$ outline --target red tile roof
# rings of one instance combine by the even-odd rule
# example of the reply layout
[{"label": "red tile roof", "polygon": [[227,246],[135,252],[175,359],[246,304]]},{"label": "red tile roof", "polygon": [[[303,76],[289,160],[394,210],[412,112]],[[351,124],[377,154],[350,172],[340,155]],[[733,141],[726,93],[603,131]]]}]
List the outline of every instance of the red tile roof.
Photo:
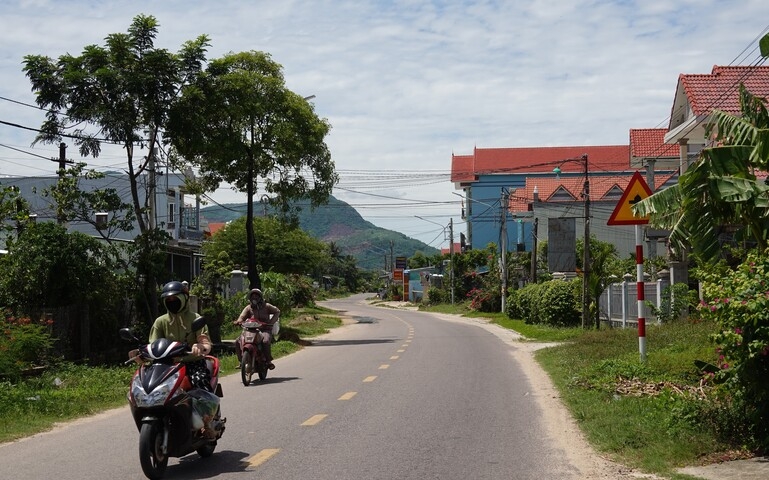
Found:
[{"label": "red tile roof", "polygon": [[[527,178],[525,188],[515,190],[510,197],[509,208],[511,212],[527,212],[528,204],[533,202],[535,187],[538,192],[539,201],[544,202],[582,201],[582,195],[584,184],[584,177],[567,177],[559,178],[554,176],[550,177]],[[590,176],[590,201],[619,200],[619,196],[627,187],[634,173],[629,171],[620,175]],[[658,187],[668,181],[675,174],[655,174],[654,183]],[[552,199],[554,195],[559,192],[572,194],[573,200]],[[607,197],[615,187],[619,189],[617,197],[611,196]]]},{"label": "red tile roof", "polygon": [[[458,243],[454,243],[454,253],[457,254],[461,253],[461,244],[457,242]],[[440,253],[441,251],[441,255],[449,254],[451,253],[450,248],[451,247],[444,247],[446,248],[441,248]]]},{"label": "red tile roof", "polygon": [[678,79],[688,98],[694,115],[708,115],[712,109],[718,109],[734,115],[739,115],[741,111],[739,103],[739,86],[741,82],[754,95],[762,97],[769,97],[769,66],[714,66],[711,74],[681,74]]},{"label": "red tile roof", "polygon": [[628,170],[630,163],[629,146],[625,145],[615,146],[584,146],[538,147],[490,148],[475,148],[473,155],[461,156],[452,156],[452,182],[474,181],[476,175],[499,173],[539,173],[550,172],[557,166],[564,172],[581,172],[585,169],[581,157],[587,153],[589,170],[606,171],[619,171]]},{"label": "red tile roof", "polygon": [[678,144],[664,144],[664,137],[668,130],[664,128],[650,128],[646,129],[630,129],[630,155],[634,158],[658,158],[662,157],[669,158],[678,158],[680,154]]},{"label": "red tile roof", "polygon": [[471,182],[475,180],[475,175],[472,168],[473,162],[473,155],[452,155],[452,160],[451,181],[455,183],[460,182]]}]

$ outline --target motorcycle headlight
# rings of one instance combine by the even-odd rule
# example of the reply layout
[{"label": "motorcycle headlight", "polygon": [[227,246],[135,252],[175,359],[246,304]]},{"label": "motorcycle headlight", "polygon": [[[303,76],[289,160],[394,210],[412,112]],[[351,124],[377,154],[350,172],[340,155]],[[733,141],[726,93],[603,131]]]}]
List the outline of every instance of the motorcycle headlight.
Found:
[{"label": "motorcycle headlight", "polygon": [[151,392],[147,393],[142,386],[138,376],[133,381],[131,387],[131,392],[137,407],[146,407],[161,406],[169,399],[174,397],[180,393],[179,389],[171,394],[172,387],[177,383],[180,373],[176,372],[162,383],[155,388]]}]

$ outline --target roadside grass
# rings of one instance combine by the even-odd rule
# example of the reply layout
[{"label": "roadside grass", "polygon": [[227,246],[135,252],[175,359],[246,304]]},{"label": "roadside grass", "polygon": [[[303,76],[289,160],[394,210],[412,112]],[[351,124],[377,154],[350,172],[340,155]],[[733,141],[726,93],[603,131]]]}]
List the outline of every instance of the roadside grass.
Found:
[{"label": "roadside grass", "polygon": [[535,356],[558,388],[564,402],[593,446],[620,463],[671,478],[691,478],[674,473],[675,468],[700,463],[740,448],[718,440],[718,433],[704,414],[713,411],[713,400],[707,396],[710,386],[701,383],[701,377],[694,363],[695,359],[716,362],[716,352],[707,337],[717,328],[713,323],[694,323],[683,320],[661,325],[649,325],[646,330],[647,353],[645,362],[640,359],[637,329],[608,329],[586,332],[560,345],[538,351]]},{"label": "roadside grass", "polygon": [[[38,376],[28,377],[16,382],[0,380],[0,444],[52,429],[58,424],[113,408],[126,406],[128,386],[136,368],[135,364],[96,367],[74,364],[70,362],[61,362],[50,365],[48,369]],[[300,349],[307,343],[306,339],[325,333],[342,324],[341,319],[331,310],[321,307],[310,307],[296,310],[282,319],[281,338],[291,338],[276,342],[272,347],[273,358],[279,358]],[[226,350],[217,353],[220,363],[222,376],[238,372],[238,360],[234,353]],[[228,332],[225,338],[238,336]]]}]

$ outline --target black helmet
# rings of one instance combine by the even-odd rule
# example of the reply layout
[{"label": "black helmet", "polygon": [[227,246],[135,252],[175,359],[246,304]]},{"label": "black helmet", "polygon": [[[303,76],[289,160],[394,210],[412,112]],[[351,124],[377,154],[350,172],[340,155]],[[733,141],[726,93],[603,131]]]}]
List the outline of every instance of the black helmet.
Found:
[{"label": "black helmet", "polygon": [[162,289],[161,298],[164,298],[170,296],[176,296],[182,294],[186,296],[189,292],[187,287],[182,282],[176,281],[172,281],[165,284]]}]

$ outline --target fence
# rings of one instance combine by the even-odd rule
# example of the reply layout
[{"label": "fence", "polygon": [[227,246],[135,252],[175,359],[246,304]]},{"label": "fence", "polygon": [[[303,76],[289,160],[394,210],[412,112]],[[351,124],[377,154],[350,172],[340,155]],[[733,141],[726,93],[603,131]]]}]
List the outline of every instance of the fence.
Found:
[{"label": "fence", "polygon": [[[637,283],[632,275],[626,275],[622,282],[610,284],[601,295],[599,303],[599,314],[601,321],[605,322],[612,326],[624,327],[637,325],[638,313]],[[644,293],[645,301],[654,305],[659,309],[668,294],[667,288],[670,284],[669,276],[662,274],[657,281],[644,283]],[[647,305],[644,309],[644,318],[648,321],[656,321]]]}]

